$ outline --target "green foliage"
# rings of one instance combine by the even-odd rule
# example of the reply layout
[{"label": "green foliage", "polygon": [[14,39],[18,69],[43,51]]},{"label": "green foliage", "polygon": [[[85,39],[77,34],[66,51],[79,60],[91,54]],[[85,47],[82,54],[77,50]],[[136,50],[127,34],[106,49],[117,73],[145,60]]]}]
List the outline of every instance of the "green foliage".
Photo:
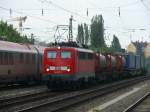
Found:
[{"label": "green foliage", "polygon": [[91,43],[92,47],[97,48],[106,47],[105,41],[104,38],[104,21],[102,15],[97,15],[93,17],[91,23],[91,34],[90,35],[91,39]]},{"label": "green foliage", "polygon": [[85,40],[84,44],[87,45],[89,40],[89,31],[88,26],[85,22],[84,25],[84,32]]},{"label": "green foliage", "polygon": [[111,44],[113,44],[109,47],[107,47],[106,43],[105,45],[104,32],[104,21],[102,15],[97,15],[93,17],[91,21],[91,25],[90,38],[91,43],[90,48],[96,51],[103,53],[115,53],[113,52],[118,53],[116,52],[121,53],[125,52],[125,50],[121,48],[121,46],[118,38],[116,37],[118,36],[113,35],[113,40]]},{"label": "green foliage", "polygon": [[12,25],[8,25],[7,22],[0,21],[0,39],[7,41],[19,43],[31,43],[31,40],[27,38],[27,36],[26,35],[22,36],[21,37],[20,33],[18,33],[16,29],[14,29]]},{"label": "green foliage", "polygon": [[82,44],[87,45],[89,40],[89,33],[88,26],[85,22],[84,25],[80,24],[82,25],[78,25],[78,30],[77,41]]},{"label": "green foliage", "polygon": [[111,44],[111,47],[113,51],[118,52],[122,52],[121,46],[118,38],[116,37],[118,36],[113,35],[113,40]]},{"label": "green foliage", "polygon": [[84,34],[83,25],[81,24],[82,25],[78,25],[78,30],[77,41],[82,44],[84,44]]},{"label": "green foliage", "polygon": [[90,49],[92,49],[99,52],[104,53],[112,53],[116,52],[121,53],[125,51],[121,48],[121,46],[119,40],[114,34],[112,43],[111,47],[107,47],[106,43],[105,45],[104,32],[104,21],[102,15],[97,15],[93,17],[91,21],[91,27],[90,34],[89,36],[89,32],[88,25],[87,24],[81,25],[83,24],[78,25],[78,30],[77,41],[82,44],[87,45],[90,39],[91,42]]}]

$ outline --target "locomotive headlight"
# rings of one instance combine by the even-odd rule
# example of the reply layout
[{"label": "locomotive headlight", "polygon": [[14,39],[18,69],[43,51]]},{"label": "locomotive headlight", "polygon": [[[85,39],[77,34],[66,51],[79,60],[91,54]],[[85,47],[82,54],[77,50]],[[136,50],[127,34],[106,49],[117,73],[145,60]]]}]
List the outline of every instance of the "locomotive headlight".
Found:
[{"label": "locomotive headlight", "polygon": [[58,46],[58,49],[60,49],[60,46]]},{"label": "locomotive headlight", "polygon": [[70,72],[70,68],[68,68],[67,71]]},{"label": "locomotive headlight", "polygon": [[69,71],[70,73],[70,69],[71,70],[69,66],[67,68],[68,73]]},{"label": "locomotive headlight", "polygon": [[45,70],[48,72],[51,70],[48,68]]}]

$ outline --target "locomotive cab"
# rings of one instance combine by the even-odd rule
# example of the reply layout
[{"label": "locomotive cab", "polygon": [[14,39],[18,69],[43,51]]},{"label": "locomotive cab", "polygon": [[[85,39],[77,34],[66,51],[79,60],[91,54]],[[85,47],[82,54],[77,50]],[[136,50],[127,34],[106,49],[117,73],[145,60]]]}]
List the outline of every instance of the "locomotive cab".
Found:
[{"label": "locomotive cab", "polygon": [[56,48],[47,48],[44,52],[44,78],[45,76],[47,81],[48,80],[59,79],[64,80],[64,77],[68,79],[69,78],[74,74],[75,62],[75,55],[74,55],[75,53],[73,49],[69,49],[64,47],[63,48],[59,47],[54,47]]},{"label": "locomotive cab", "polygon": [[54,85],[52,84],[57,85],[54,83],[59,83],[68,84],[69,82],[69,85],[73,83],[82,83],[82,82],[90,80],[95,77],[95,63],[94,52],[91,50],[84,49],[80,48],[68,47],[52,47],[50,48],[46,48],[44,52],[44,68],[43,81],[44,79],[47,83],[48,87],[51,87],[51,84]]}]

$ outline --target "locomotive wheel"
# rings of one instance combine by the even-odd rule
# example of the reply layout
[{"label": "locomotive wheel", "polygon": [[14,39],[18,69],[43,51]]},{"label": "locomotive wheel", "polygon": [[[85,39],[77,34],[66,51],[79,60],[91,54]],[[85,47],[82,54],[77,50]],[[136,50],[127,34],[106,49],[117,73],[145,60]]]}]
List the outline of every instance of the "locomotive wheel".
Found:
[{"label": "locomotive wheel", "polygon": [[47,84],[46,84],[49,90],[50,88],[51,90],[51,85],[52,87],[51,82],[47,82]]},{"label": "locomotive wheel", "polygon": [[47,85],[48,89],[56,89],[57,85],[56,87],[56,82],[54,81],[50,81],[46,83],[48,84]]},{"label": "locomotive wheel", "polygon": [[93,77],[89,77],[88,79],[88,83],[91,85],[96,85],[96,79]]},{"label": "locomotive wheel", "polygon": [[73,90],[77,90],[81,88],[81,82],[77,81],[72,81],[71,84],[71,89]]}]

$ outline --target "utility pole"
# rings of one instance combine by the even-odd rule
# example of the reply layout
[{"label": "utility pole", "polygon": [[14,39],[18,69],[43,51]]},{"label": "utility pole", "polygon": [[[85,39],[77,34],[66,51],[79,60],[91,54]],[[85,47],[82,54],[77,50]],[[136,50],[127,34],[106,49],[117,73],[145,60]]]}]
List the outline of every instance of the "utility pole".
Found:
[{"label": "utility pole", "polygon": [[69,37],[68,41],[70,42],[73,41],[73,37],[72,26],[73,16],[71,16],[71,18],[69,20]]}]

